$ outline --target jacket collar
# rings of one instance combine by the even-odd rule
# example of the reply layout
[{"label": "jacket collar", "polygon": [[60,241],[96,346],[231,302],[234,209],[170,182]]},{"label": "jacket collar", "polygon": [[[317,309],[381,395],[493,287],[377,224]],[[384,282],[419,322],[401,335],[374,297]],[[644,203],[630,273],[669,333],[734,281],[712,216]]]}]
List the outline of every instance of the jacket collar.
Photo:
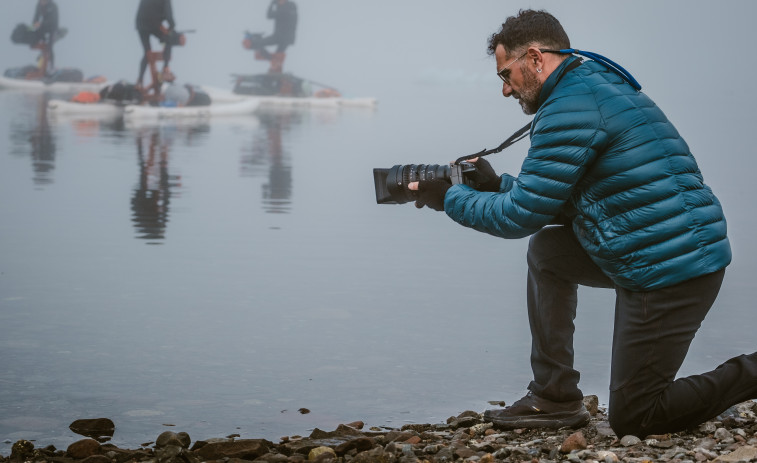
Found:
[{"label": "jacket collar", "polygon": [[575,56],[570,56],[561,63],[550,75],[544,83],[540,92],[538,104],[540,108],[551,94],[557,84],[566,73],[578,66],[583,62]]}]

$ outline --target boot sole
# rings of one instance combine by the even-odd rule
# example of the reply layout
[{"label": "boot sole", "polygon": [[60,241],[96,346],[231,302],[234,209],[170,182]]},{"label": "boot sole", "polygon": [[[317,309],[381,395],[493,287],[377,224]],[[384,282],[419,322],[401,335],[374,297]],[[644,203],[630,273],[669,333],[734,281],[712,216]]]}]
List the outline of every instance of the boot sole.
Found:
[{"label": "boot sole", "polygon": [[584,411],[574,414],[567,415],[561,414],[550,414],[530,416],[516,416],[505,419],[484,416],[484,422],[490,422],[496,427],[502,429],[535,428],[556,429],[565,427],[576,428],[582,427],[590,421],[590,416],[589,411]]}]

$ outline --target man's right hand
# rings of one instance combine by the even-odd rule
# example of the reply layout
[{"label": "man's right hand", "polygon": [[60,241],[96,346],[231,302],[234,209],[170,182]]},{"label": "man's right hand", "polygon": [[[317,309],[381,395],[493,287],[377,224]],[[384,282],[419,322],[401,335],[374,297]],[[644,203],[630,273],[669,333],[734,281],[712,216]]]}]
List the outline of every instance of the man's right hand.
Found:
[{"label": "man's right hand", "polygon": [[474,181],[476,185],[475,188],[480,191],[499,192],[500,182],[500,176],[498,176],[489,162],[479,156],[468,161],[476,167],[476,171],[467,174],[468,178]]}]

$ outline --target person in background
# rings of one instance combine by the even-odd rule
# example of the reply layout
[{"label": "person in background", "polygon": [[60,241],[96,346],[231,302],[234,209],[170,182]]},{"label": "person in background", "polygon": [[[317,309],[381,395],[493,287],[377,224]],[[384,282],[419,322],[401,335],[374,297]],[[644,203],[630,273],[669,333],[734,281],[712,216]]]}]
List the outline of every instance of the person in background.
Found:
[{"label": "person in background", "polygon": [[[171,42],[169,39],[171,34],[175,28],[175,24],[172,7],[171,0],[140,0],[136,18],[136,26],[144,52],[137,81],[139,87],[143,87],[143,77],[148,64],[148,53],[151,51],[150,40],[151,35],[157,38],[164,44],[163,59],[162,79],[166,81],[173,81],[173,76],[170,71],[169,62],[171,58]],[[164,22],[168,24],[168,29],[163,26]]]},{"label": "person in background", "polygon": [[[267,17],[274,20],[274,29],[272,34],[261,39],[258,43],[254,44],[254,48],[259,52],[259,58],[270,60],[271,65],[269,72],[282,72],[286,48],[295,43],[295,35],[298,17],[297,8],[295,3],[289,0],[272,0],[268,8]],[[275,53],[271,53],[264,47],[276,45]]]},{"label": "person in background", "polygon": [[[616,292],[610,379],[609,422],[617,436],[634,435],[638,437],[680,431],[707,421],[737,403],[757,398],[757,352],[729,359],[710,372],[683,377],[676,377],[698,329],[716,300],[732,253],[721,203],[707,184],[686,142],[658,106],[644,92],[632,76],[599,55],[572,49],[568,36],[557,19],[545,11],[523,10],[507,19],[489,41],[489,53],[494,55],[503,96],[515,98],[526,114],[533,114],[529,149],[518,176],[496,175],[490,164],[480,158],[476,160],[478,189],[441,180],[415,181],[408,187],[417,190],[416,206],[445,211],[450,218],[464,226],[502,238],[514,239],[531,236],[527,253],[527,305],[532,341],[530,360],[533,374],[526,396],[505,408],[485,411],[484,420],[504,429],[579,427],[590,421],[574,364],[573,338],[579,285],[612,289]],[[582,62],[575,54],[588,56],[593,59]]]},{"label": "person in background", "polygon": [[298,17],[296,4],[289,0],[272,0],[268,8],[267,15],[267,19],[274,19],[274,28],[273,33],[269,36],[264,38],[261,45],[265,46],[274,45],[277,47],[275,53],[284,53],[287,47],[294,44],[295,40],[295,35]]},{"label": "person in background", "polygon": [[46,75],[50,74],[54,68],[54,60],[53,45],[59,26],[59,14],[57,4],[52,0],[38,0],[35,10],[32,23],[37,36],[36,43],[42,43],[44,47],[42,53],[43,57],[42,70]]}]

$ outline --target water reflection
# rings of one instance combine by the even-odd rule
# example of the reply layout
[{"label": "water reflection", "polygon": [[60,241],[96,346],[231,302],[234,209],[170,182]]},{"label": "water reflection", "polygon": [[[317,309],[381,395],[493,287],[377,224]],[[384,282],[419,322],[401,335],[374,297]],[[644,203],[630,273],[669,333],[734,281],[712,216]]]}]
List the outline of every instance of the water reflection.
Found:
[{"label": "water reflection", "polygon": [[243,154],[241,161],[241,176],[264,177],[268,181],[262,185],[262,201],[263,209],[269,213],[288,213],[291,208],[292,182],[292,169],[290,152],[283,147],[282,132],[288,132],[293,126],[301,124],[303,116],[301,112],[290,110],[283,111],[269,110],[258,114],[260,128],[253,133],[251,144],[242,150]]},{"label": "water reflection", "polygon": [[169,218],[169,207],[173,197],[178,197],[182,184],[181,175],[170,172],[170,162],[173,146],[180,137],[189,145],[193,144],[198,135],[206,134],[209,130],[207,123],[197,125],[174,125],[136,128],[136,142],[139,179],[133,191],[131,201],[132,221],[139,239],[149,240],[147,244],[161,244],[166,234],[166,229]]},{"label": "water reflection", "polygon": [[43,186],[53,183],[53,172],[55,168],[56,144],[55,136],[48,122],[47,115],[47,95],[25,95],[30,101],[28,107],[32,111],[28,114],[32,121],[24,120],[25,113],[17,114],[16,118],[12,119],[10,134],[14,154],[26,156],[28,154],[32,162],[33,177],[32,178],[35,185]]},{"label": "water reflection", "polygon": [[172,188],[180,187],[180,177],[176,176],[172,178],[168,172],[168,145],[162,142],[158,131],[145,135],[137,136],[137,153],[139,168],[139,180],[133,192],[131,201],[132,211],[132,220],[137,231],[137,238],[152,240],[161,240],[165,237],[165,233]]}]

